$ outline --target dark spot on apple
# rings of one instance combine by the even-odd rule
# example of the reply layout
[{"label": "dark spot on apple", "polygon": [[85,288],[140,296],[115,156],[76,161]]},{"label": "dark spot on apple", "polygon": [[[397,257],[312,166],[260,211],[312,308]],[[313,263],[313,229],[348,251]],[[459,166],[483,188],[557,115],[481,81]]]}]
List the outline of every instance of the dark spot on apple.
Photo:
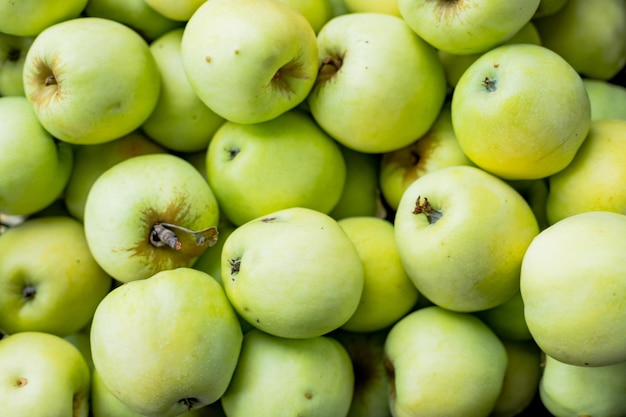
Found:
[{"label": "dark spot on apple", "polygon": [[313,394],[311,392],[307,391],[304,395],[306,399],[311,400],[313,398]]},{"label": "dark spot on apple", "polygon": [[211,56],[207,55],[205,58],[205,61],[208,63],[210,63],[212,59]]},{"label": "dark spot on apple", "polygon": [[178,401],[180,403],[186,406],[188,412],[189,411],[193,408],[194,405],[199,403],[199,400],[196,398],[190,397],[192,398],[184,398]]},{"label": "dark spot on apple", "polygon": [[491,92],[496,91],[497,87],[497,81],[488,77],[484,77],[486,78],[482,81],[482,86],[488,91],[486,92]]},{"label": "dark spot on apple", "polygon": [[37,292],[36,287],[33,285],[26,285],[22,290],[22,298],[27,301],[30,301],[34,299]]},{"label": "dark spot on apple", "polygon": [[271,223],[276,221],[278,219],[275,217],[266,217],[260,220],[263,222],[266,223]]},{"label": "dark spot on apple", "polygon": [[28,384],[28,382],[27,378],[23,377],[21,377],[17,379],[16,384],[17,387],[22,387]]},{"label": "dark spot on apple", "polygon": [[230,270],[231,275],[235,275],[235,274],[239,273],[240,270],[241,258],[233,258],[235,259],[231,259],[228,261],[231,268],[231,272]]},{"label": "dark spot on apple", "polygon": [[418,195],[414,209],[411,213],[416,215],[423,214],[427,217],[429,224],[433,224],[437,222],[442,216],[442,212],[437,210],[433,208],[429,201],[425,196],[422,202],[422,197]]},{"label": "dark spot on apple", "polygon": [[233,146],[225,151],[229,152],[228,153],[230,160],[232,160],[239,154],[240,150],[241,149],[235,146]]},{"label": "dark spot on apple", "polygon": [[236,56],[237,55],[240,53],[239,49],[234,49],[233,52]]},{"label": "dark spot on apple", "polygon": [[15,48],[10,48],[7,54],[7,57],[8,61],[15,62],[19,60],[21,56],[21,52],[20,50]]}]

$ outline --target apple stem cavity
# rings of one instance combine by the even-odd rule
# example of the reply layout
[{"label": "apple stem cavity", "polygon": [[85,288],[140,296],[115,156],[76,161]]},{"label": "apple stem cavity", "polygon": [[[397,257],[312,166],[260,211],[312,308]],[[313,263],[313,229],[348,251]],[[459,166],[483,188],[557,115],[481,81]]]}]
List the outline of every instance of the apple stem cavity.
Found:
[{"label": "apple stem cavity", "polygon": [[437,222],[442,216],[442,212],[434,209],[426,197],[423,198],[423,202],[421,196],[418,196],[416,202],[415,207],[412,213],[417,215],[418,214],[423,214],[427,217],[429,224],[433,224]]},{"label": "apple stem cavity", "polygon": [[195,241],[196,245],[201,246],[207,245],[212,247],[217,241],[218,233],[216,227],[212,226],[202,230],[197,231],[193,231],[184,227],[167,223],[155,223],[150,234],[150,243],[156,247],[162,247],[167,246],[175,250],[182,250],[182,243],[179,237],[173,229],[193,236]]},{"label": "apple stem cavity", "polygon": [[19,377],[16,382],[16,386],[19,387],[23,387],[27,385],[28,383],[28,379],[23,377]]},{"label": "apple stem cavity", "polygon": [[54,75],[48,75],[45,79],[44,83],[46,87],[47,86],[55,85],[57,84],[56,77],[55,79]]},{"label": "apple stem cavity", "polygon": [[484,77],[486,78],[482,81],[482,84],[488,92],[491,92],[496,91],[497,88],[496,83],[497,85],[497,81],[488,77]]},{"label": "apple stem cavity", "polygon": [[317,82],[324,82],[328,80],[334,76],[341,67],[343,62],[342,58],[330,56],[326,56],[322,61],[318,74]]},{"label": "apple stem cavity", "polygon": [[192,410],[193,406],[199,402],[198,399],[194,398],[184,398],[178,401],[187,407],[187,410],[188,412]]}]

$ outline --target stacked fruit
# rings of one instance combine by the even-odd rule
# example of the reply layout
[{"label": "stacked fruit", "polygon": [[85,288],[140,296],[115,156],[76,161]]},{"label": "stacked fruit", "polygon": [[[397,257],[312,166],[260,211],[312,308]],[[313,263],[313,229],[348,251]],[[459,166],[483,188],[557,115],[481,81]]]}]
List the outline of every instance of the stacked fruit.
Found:
[{"label": "stacked fruit", "polygon": [[0,342],[0,417],[143,416],[311,417],[510,416],[541,412],[561,416],[626,416],[626,106],[626,2],[622,0],[514,0],[510,1],[344,0],[72,0],[64,2],[0,0]]}]

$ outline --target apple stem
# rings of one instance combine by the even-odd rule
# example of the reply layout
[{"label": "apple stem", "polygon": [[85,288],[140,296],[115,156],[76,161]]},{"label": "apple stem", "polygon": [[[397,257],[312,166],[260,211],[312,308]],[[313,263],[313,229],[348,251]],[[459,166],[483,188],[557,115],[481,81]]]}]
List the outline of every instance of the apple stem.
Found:
[{"label": "apple stem", "polygon": [[320,68],[318,72],[318,82],[323,82],[329,79],[341,68],[342,64],[342,58],[336,58],[331,56],[327,56],[322,60]]},{"label": "apple stem", "polygon": [[179,250],[182,249],[182,243],[176,233],[170,229],[175,229],[191,235],[193,236],[197,246],[202,246],[207,245],[212,246],[217,242],[218,232],[216,227],[212,226],[202,230],[197,231],[193,231],[184,227],[167,223],[157,223],[153,225],[150,235],[150,242],[153,246],[160,247],[167,246],[175,250]]},{"label": "apple stem", "polygon": [[55,79],[54,75],[48,75],[45,79],[45,83],[44,81],[45,86],[55,85],[57,84],[56,77]]},{"label": "apple stem", "polygon": [[415,207],[412,213],[415,214],[423,214],[428,218],[429,224],[433,224],[437,222],[442,216],[441,211],[435,210],[429,202],[425,196],[422,203],[420,195],[417,198]]}]

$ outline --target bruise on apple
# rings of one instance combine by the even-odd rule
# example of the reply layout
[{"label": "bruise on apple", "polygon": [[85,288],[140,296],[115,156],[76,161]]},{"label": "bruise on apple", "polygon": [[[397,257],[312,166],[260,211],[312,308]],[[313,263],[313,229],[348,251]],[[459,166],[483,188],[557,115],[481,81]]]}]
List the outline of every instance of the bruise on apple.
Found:
[{"label": "bruise on apple", "polygon": [[441,218],[443,214],[442,212],[432,207],[432,206],[426,197],[423,198],[423,202],[421,196],[418,196],[415,205],[415,207],[412,213],[417,215],[419,214],[423,214],[427,217],[429,224],[433,224],[437,222]]}]

